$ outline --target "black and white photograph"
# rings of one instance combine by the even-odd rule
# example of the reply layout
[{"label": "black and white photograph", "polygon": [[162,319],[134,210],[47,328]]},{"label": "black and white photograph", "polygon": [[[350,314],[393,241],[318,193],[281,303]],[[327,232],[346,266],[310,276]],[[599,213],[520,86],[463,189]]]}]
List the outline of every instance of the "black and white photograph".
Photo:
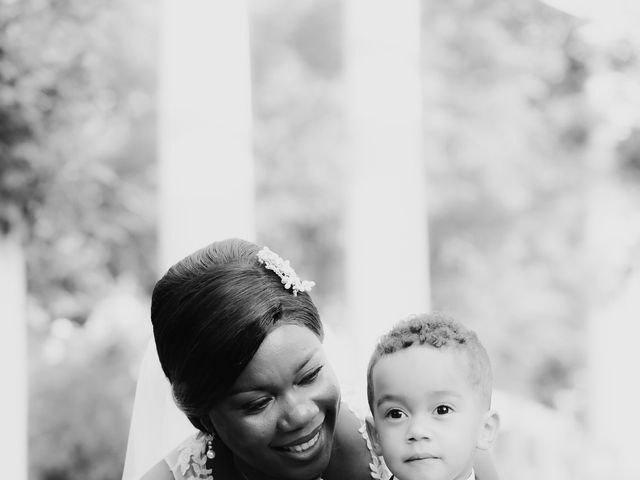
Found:
[{"label": "black and white photograph", "polygon": [[0,458],[7,479],[25,480],[640,480],[637,459],[640,443],[640,123],[640,0],[0,0]]}]

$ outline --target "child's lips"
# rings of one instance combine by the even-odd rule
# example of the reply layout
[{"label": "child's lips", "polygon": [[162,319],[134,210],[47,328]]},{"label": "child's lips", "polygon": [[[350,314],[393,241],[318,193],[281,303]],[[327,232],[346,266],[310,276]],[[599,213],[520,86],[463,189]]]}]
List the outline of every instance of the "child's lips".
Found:
[{"label": "child's lips", "polygon": [[412,455],[405,460],[405,462],[410,462],[426,460],[434,460],[439,458],[439,457],[430,453],[417,453]]}]

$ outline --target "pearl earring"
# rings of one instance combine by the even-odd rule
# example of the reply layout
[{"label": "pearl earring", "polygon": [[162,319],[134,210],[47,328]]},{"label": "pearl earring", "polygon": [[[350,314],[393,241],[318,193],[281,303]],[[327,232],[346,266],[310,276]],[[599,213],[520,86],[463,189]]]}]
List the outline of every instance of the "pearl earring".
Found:
[{"label": "pearl earring", "polygon": [[215,458],[215,452],[213,449],[213,436],[210,436],[210,437],[207,442],[206,447],[207,445],[206,456],[209,460]]}]

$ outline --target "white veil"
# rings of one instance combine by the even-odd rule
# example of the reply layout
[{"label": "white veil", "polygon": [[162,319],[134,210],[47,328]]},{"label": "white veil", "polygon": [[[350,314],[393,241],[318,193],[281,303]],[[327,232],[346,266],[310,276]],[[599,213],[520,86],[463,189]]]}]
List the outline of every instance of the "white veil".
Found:
[{"label": "white veil", "polygon": [[122,480],[137,480],[159,461],[163,459],[180,441],[196,431],[186,417],[176,406],[173,400],[169,383],[162,370],[158,359],[155,343],[152,338],[147,346],[140,368],[131,420]]}]

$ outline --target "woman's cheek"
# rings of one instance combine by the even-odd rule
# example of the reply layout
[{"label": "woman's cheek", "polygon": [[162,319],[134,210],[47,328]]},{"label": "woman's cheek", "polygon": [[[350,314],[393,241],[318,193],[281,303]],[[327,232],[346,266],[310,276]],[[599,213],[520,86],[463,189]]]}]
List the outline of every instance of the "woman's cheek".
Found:
[{"label": "woman's cheek", "polygon": [[275,430],[277,423],[277,405],[272,405],[266,410],[258,414],[245,418],[243,425],[243,430],[256,437],[262,437],[267,436]]},{"label": "woman's cheek", "polygon": [[340,393],[340,389],[337,378],[335,374],[332,369],[328,368],[326,372],[325,371],[322,380],[323,384],[322,388],[326,391],[326,396],[335,399],[339,402],[341,391]]}]

